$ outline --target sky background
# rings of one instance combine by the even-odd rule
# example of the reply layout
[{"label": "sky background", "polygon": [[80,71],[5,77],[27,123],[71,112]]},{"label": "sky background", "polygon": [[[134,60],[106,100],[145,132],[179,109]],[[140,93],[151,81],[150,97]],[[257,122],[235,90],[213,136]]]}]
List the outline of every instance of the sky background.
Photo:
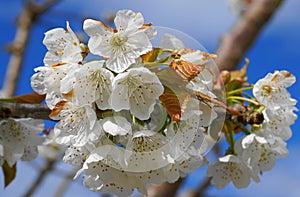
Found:
[{"label": "sky background", "polygon": [[[31,92],[30,77],[34,73],[33,68],[42,65],[43,59],[46,49],[42,44],[43,33],[55,27],[65,27],[65,21],[69,21],[73,30],[77,33],[82,33],[82,22],[84,18],[103,19],[105,13],[115,12],[120,9],[131,9],[142,13],[146,23],[151,22],[155,25],[172,28],[184,32],[199,41],[208,51],[213,53],[217,49],[220,37],[231,29],[237,18],[228,8],[226,0],[163,0],[126,0],[63,0],[40,18],[34,26],[26,53],[23,67],[17,90],[17,95]],[[300,48],[300,0],[290,0],[285,2],[269,24],[265,27],[258,39],[246,55],[251,61],[248,73],[249,81],[253,83],[270,72],[284,69],[290,71],[300,79]],[[298,196],[300,192],[300,147],[299,120],[292,127],[294,135],[288,142],[289,156],[285,159],[278,160],[272,171],[264,173],[259,184],[253,183],[246,189],[235,189],[231,184],[222,190],[216,190],[213,185],[207,192],[208,196],[264,196],[268,197],[291,196]],[[3,48],[12,41],[15,35],[15,22],[24,2],[20,0],[0,0],[0,78],[0,88],[2,87],[7,63],[10,55]],[[0,197],[17,197],[22,195],[37,175],[36,166],[43,163],[40,159],[30,163],[18,163],[17,179],[6,189],[0,189]],[[49,176],[34,196],[52,197],[56,188],[61,183],[60,172],[70,169],[68,165],[58,163],[56,173]],[[90,192],[82,186],[82,179],[74,181],[64,196],[100,196],[96,193]],[[201,168],[189,176],[183,188],[193,188],[204,179],[206,168]],[[300,100],[299,82],[289,89],[294,98]],[[0,171],[0,188],[3,188],[3,176]]]}]

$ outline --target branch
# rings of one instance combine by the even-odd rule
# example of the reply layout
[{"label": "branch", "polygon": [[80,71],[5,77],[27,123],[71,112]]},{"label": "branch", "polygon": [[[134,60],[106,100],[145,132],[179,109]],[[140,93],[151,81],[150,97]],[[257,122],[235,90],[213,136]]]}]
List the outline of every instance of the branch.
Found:
[{"label": "branch", "polygon": [[180,186],[183,181],[183,179],[181,178],[174,183],[164,183],[159,185],[151,184],[148,189],[148,197],[167,197],[165,196],[171,197],[176,195],[177,191],[178,190]]},{"label": "branch", "polygon": [[8,46],[7,50],[11,52],[11,55],[8,64],[3,87],[2,92],[4,97],[9,97],[14,95],[18,78],[23,62],[25,50],[30,36],[31,28],[35,22],[35,21],[39,19],[40,15],[44,13],[59,0],[49,0],[43,3],[37,3],[29,0],[25,0],[25,5],[22,11],[17,20],[17,28],[15,36],[13,43]]},{"label": "branch", "polygon": [[62,197],[70,185],[73,181],[73,179],[79,169],[77,168],[73,168],[72,170],[65,174],[65,177],[64,175],[63,180],[56,191],[54,195],[56,197]]},{"label": "branch", "polygon": [[32,118],[39,119],[52,120],[49,118],[50,110],[45,104],[35,104],[19,103],[15,103],[1,102],[0,100],[0,118],[10,118],[8,117],[15,118]]},{"label": "branch", "polygon": [[239,20],[234,27],[231,32],[225,35],[222,39],[221,44],[217,52],[218,56],[217,57],[216,62],[220,70],[231,70],[235,68],[256,39],[256,38],[263,28],[266,25],[283,1],[284,0],[256,0],[251,3],[249,7],[244,14]]},{"label": "branch", "polygon": [[47,161],[44,168],[39,172],[39,174],[37,178],[28,190],[24,196],[25,197],[33,196],[33,195],[36,190],[41,184],[46,177],[47,174],[48,176],[48,173],[52,172],[53,168],[54,169],[56,162],[56,160],[47,160]]}]

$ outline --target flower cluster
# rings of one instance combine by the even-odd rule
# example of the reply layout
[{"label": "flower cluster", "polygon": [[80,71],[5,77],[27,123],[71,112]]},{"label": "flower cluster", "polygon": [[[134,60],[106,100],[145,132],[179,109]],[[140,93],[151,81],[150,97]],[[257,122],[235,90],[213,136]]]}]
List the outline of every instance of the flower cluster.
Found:
[{"label": "flower cluster", "polygon": [[[232,145],[228,150],[226,156],[220,158],[208,167],[207,175],[212,178],[212,183],[216,184],[217,188],[222,188],[231,181],[238,188],[248,187],[252,178],[255,182],[259,182],[259,174],[272,169],[275,164],[275,159],[286,157],[288,153],[285,141],[291,137],[292,133],[290,127],[298,116],[293,112],[297,110],[295,106],[296,100],[292,99],[286,88],[295,83],[295,77],[290,73],[286,71],[275,71],[275,73],[270,73],[265,77],[257,82],[253,87],[253,94],[255,99],[251,100],[245,99],[253,104],[246,109],[240,108],[239,111],[253,116],[247,119],[255,119],[247,122],[251,127],[243,129],[246,135],[235,141],[231,138],[230,142]],[[234,132],[229,129],[232,125],[227,127],[227,132]],[[251,113],[247,112],[251,107]],[[239,97],[233,97],[231,98],[239,99]],[[231,133],[233,137],[235,133]]]},{"label": "flower cluster", "polygon": [[[146,186],[151,183],[174,182],[188,173],[207,163],[207,159],[203,156],[210,144],[208,133],[212,123],[217,117],[216,106],[208,100],[216,97],[213,91],[213,85],[214,75],[207,65],[213,59],[214,55],[197,50],[186,49],[171,41],[176,39],[168,34],[164,37],[159,48],[153,48],[150,40],[156,36],[156,29],[149,24],[144,24],[143,16],[130,10],[122,10],[117,12],[114,22],[116,28],[112,28],[99,21],[88,19],[84,21],[83,28],[90,38],[87,45],[80,42],[70,27],[68,22],[66,30],[59,28],[54,29],[47,32],[43,42],[48,50],[44,59],[44,65],[35,69],[37,73],[32,76],[31,81],[32,88],[39,94],[46,94],[46,103],[51,110],[50,118],[58,121],[54,128],[55,142],[69,146],[65,153],[64,161],[80,168],[77,174],[85,173],[84,185],[94,191],[108,192],[124,196],[130,195],[136,187],[141,193],[146,193]],[[89,53],[102,58],[87,60]],[[168,43],[170,47],[163,48],[164,43]]]}]

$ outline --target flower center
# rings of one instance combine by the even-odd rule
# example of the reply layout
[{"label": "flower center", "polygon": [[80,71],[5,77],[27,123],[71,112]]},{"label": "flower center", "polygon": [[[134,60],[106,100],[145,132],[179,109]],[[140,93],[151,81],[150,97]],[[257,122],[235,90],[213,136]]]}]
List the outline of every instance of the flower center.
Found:
[{"label": "flower center", "polygon": [[126,37],[121,37],[118,35],[117,35],[113,37],[111,41],[111,44],[116,47],[120,47],[124,46],[125,42],[129,39]]},{"label": "flower center", "polygon": [[262,87],[262,91],[261,95],[264,96],[269,96],[271,94],[272,88],[268,85],[263,85]]}]

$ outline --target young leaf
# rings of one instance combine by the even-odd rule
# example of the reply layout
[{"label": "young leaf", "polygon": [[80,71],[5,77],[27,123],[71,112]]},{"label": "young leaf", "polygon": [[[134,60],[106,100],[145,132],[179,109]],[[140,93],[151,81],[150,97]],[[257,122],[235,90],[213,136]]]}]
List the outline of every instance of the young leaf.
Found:
[{"label": "young leaf", "polygon": [[230,72],[231,76],[232,81],[233,80],[237,78],[244,78],[246,75],[247,70],[250,62],[249,59],[246,58],[245,60],[246,64],[239,70],[235,70]]},{"label": "young leaf", "polygon": [[179,100],[176,95],[170,88],[166,87],[164,87],[164,92],[159,98],[162,103],[166,109],[172,120],[173,121],[179,121],[181,116],[182,111],[181,110],[181,105]]},{"label": "young leaf", "polygon": [[15,179],[16,173],[16,164],[15,164],[11,167],[6,163],[8,162],[4,162],[3,166],[2,164],[2,169],[4,176],[5,187],[6,187]]},{"label": "young leaf", "polygon": [[144,63],[145,62],[154,62],[157,58],[159,56],[162,54],[162,49],[160,48],[154,48],[154,49],[141,56]]},{"label": "young leaf", "polygon": [[36,104],[40,103],[45,99],[45,95],[40,95],[34,92],[26,94],[18,96],[17,96],[6,98],[0,98],[0,102],[3,101],[1,102],[6,102],[23,103],[27,103]]},{"label": "young leaf", "polygon": [[171,61],[171,66],[179,75],[180,76],[185,80],[190,81],[196,77],[199,73],[205,69],[205,65],[197,64],[193,64],[189,62],[182,60],[176,60],[172,62]]}]

